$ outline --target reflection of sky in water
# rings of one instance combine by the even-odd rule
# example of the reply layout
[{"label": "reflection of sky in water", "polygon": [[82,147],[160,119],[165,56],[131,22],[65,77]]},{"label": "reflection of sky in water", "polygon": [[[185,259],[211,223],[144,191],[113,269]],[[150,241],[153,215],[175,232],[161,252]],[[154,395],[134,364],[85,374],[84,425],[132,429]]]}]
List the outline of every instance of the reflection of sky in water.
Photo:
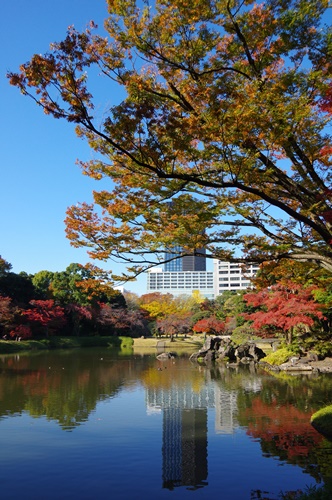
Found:
[{"label": "reflection of sky in water", "polygon": [[[262,376],[225,373],[226,379],[208,380],[203,384],[196,384],[193,391],[190,383],[183,384],[185,363],[179,362],[170,371],[170,383],[159,387],[157,378],[150,385],[141,383],[139,373],[135,383],[132,371],[129,385],[124,384],[110,396],[103,394],[88,413],[88,418],[70,430],[64,431],[55,418],[47,420],[45,416],[33,418],[24,409],[21,415],[8,416],[0,420],[0,482],[4,500],[22,498],[27,499],[46,498],[51,500],[61,498],[99,499],[110,496],[115,499],[146,498],[186,497],[191,495],[201,498],[222,493],[223,500],[241,500],[250,497],[250,492],[258,489],[269,492],[274,499],[280,490],[294,490],[316,482],[297,465],[292,465],[275,454],[262,451],[262,439],[249,436],[245,418],[253,419],[252,425],[261,422],[248,405],[284,388],[276,380],[271,390]],[[80,380],[88,381],[92,375],[79,369]],[[102,377],[107,379],[108,372],[101,372]],[[145,369],[151,371],[151,360]],[[177,376],[181,378],[181,384],[177,384]],[[193,494],[193,483],[198,488]],[[190,381],[191,367],[187,373]],[[77,387],[78,397],[82,388]],[[266,420],[263,414],[258,417]]]}]

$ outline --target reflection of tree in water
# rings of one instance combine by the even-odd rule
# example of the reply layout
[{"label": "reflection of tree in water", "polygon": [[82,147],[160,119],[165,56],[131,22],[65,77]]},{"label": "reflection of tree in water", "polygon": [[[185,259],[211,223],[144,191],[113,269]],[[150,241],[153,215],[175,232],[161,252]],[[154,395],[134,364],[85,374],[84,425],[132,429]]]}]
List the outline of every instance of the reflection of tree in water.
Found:
[{"label": "reflection of tree in water", "polygon": [[[331,390],[332,379],[322,375],[317,378],[309,378],[305,376],[285,376],[278,377],[266,376],[261,377],[262,385],[261,390],[255,394],[244,391],[239,391],[238,401],[239,411],[238,417],[240,424],[247,427],[247,433],[255,439],[259,439],[263,453],[267,457],[277,457],[282,461],[298,465],[307,473],[319,481],[326,477],[332,476],[332,458],[329,465],[325,456],[328,450],[332,455],[332,444],[328,443],[310,424],[310,417],[320,406],[322,401]],[[324,450],[323,455],[320,450]]]},{"label": "reflection of tree in water", "polygon": [[115,395],[125,384],[126,379],[136,378],[145,365],[142,360],[118,359],[105,351],[80,350],[61,353],[43,353],[43,356],[25,356],[5,357],[1,358],[0,387],[0,416],[21,414],[25,411],[34,417],[45,417],[50,420],[56,420],[63,429],[71,430],[88,419],[89,415],[95,408],[98,402]]},{"label": "reflection of tree in water", "polygon": [[329,403],[332,386],[332,378],[329,374],[311,375],[291,375],[283,372],[277,373],[268,373],[259,367],[247,366],[232,369],[228,369],[223,365],[215,365],[210,369],[211,377],[219,386],[231,390],[236,390],[237,396],[237,408],[236,417],[239,425],[248,429],[248,434],[254,438],[259,439],[263,453],[267,457],[277,457],[281,460],[299,466],[318,481],[332,477],[332,444],[323,438],[310,424],[310,416],[321,407]]},{"label": "reflection of tree in water", "polygon": [[261,446],[265,456],[278,456],[280,460],[285,460],[290,463],[299,465],[302,467],[306,467],[306,457],[308,457],[312,449],[322,444],[323,438],[310,424],[310,413],[305,413],[289,404],[281,405],[275,400],[268,404],[265,403],[258,397],[252,401],[251,407],[246,409],[247,423],[247,433],[255,439],[259,438],[261,441]]},{"label": "reflection of tree in water", "polygon": [[155,356],[131,356],[119,358],[106,349],[80,349],[35,354],[0,357],[0,418],[7,415],[21,415],[24,411],[35,417],[45,416],[48,420],[56,420],[63,429],[71,430],[86,420],[99,402],[115,395],[124,387],[140,382],[149,390],[157,393],[171,389],[174,385],[179,388],[190,387],[190,394],[199,394],[209,382],[217,389],[219,385],[224,391],[236,391],[236,424],[247,428],[250,435],[260,440],[263,453],[299,466],[318,480],[332,476],[332,445],[321,437],[310,425],[310,415],[329,402],[332,386],[332,378],[328,375],[320,375],[316,378],[305,376],[274,375],[246,367],[242,369],[229,369],[224,365],[214,365],[210,367],[192,366],[187,357],[165,362],[156,361]]}]

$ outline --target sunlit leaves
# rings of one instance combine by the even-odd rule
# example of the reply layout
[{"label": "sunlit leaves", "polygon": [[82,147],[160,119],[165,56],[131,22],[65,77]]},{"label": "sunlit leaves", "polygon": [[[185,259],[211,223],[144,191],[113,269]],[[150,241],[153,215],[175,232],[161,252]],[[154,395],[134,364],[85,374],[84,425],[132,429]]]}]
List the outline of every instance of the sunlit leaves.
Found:
[{"label": "sunlit leaves", "polygon": [[322,308],[320,304],[315,301],[312,293],[313,287],[304,288],[300,285],[289,281],[288,285],[276,284],[269,288],[263,289],[258,292],[247,293],[244,297],[245,301],[253,307],[258,308],[256,312],[244,315],[246,319],[253,321],[253,328],[260,329],[267,326],[273,328],[277,331],[281,331],[285,333],[289,342],[292,340],[292,333],[295,327],[302,328],[305,332],[307,327],[313,327],[315,320],[323,318]]},{"label": "sunlit leaves", "polygon": [[10,271],[12,267],[12,265],[0,256],[0,276],[1,276]]},{"label": "sunlit leaves", "polygon": [[[331,198],[325,194],[331,190],[331,138],[329,134],[331,73],[331,35],[328,28],[322,28],[322,16],[328,5],[327,0],[299,1],[237,2],[196,0],[191,2],[157,1],[150,6],[130,0],[108,1],[109,17],[105,24],[106,36],[97,34],[94,25],[81,34],[71,27],[64,41],[53,44],[51,52],[43,56],[36,55],[16,73],[10,73],[11,83],[30,96],[49,114],[76,123],[78,135],[87,140],[98,158],[81,164],[83,172],[96,180],[111,178],[110,191],[95,192],[93,206],[84,203],[67,209],[67,235],[74,246],[87,246],[91,257],[103,260],[120,258],[128,263],[128,273],[136,274],[159,262],[164,248],[171,244],[181,246],[186,254],[204,246],[208,257],[254,259],[258,261],[288,258],[317,263],[332,272],[332,227],[328,214],[332,211]],[[94,67],[110,84],[102,118],[96,110],[104,98],[95,82]],[[122,90],[123,100],[113,97],[114,83]]]}]

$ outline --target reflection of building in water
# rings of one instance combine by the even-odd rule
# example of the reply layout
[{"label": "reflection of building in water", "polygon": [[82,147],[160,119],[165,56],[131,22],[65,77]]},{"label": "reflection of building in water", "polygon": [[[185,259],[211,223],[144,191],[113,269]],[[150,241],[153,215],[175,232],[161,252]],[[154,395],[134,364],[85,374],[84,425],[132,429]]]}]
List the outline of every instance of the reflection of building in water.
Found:
[{"label": "reflection of building in water", "polygon": [[215,429],[216,433],[228,434],[232,434],[238,425],[236,417],[237,411],[237,391],[233,391],[225,390],[223,387],[217,386],[215,392]]},{"label": "reflection of building in water", "polygon": [[147,404],[148,412],[163,411],[163,443],[162,447],[163,469],[163,487],[172,489],[178,486],[186,486],[190,489],[201,488],[207,484],[206,480],[208,475],[207,448],[207,413],[208,408],[215,408],[215,429],[216,433],[232,434],[238,426],[237,417],[237,391],[225,389],[222,385],[207,384],[198,392],[194,392],[191,386],[154,389],[147,388]]},{"label": "reflection of building in water", "polygon": [[184,410],[180,408],[165,408],[163,412],[163,446],[162,450],[163,460],[163,487],[171,489],[177,486],[188,486],[195,489],[206,485],[207,473],[207,409],[190,409]]},{"label": "reflection of building in water", "polygon": [[185,486],[195,489],[205,486],[208,472],[207,461],[207,408],[214,405],[214,391],[205,386],[201,392],[193,392],[191,387],[173,387],[169,389],[152,390],[148,389],[147,394],[149,407],[158,407],[163,409],[163,444],[162,448],[163,462],[163,487],[171,489],[178,486]]}]

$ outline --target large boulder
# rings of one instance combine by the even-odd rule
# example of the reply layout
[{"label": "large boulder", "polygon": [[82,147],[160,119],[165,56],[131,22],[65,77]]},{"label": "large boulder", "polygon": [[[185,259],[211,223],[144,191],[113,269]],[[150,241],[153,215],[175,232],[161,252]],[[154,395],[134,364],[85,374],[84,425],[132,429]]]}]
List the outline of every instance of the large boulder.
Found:
[{"label": "large boulder", "polygon": [[219,361],[226,360],[230,362],[240,362],[241,360],[246,363],[253,362],[257,363],[266,356],[262,349],[258,348],[254,342],[248,342],[239,346],[234,345],[230,338],[214,337],[208,337],[203,346],[199,351],[191,355],[190,358],[193,361],[200,361],[208,363],[215,360]]},{"label": "large boulder", "polygon": [[225,342],[221,344],[218,350],[217,356],[219,360],[222,360],[226,358],[230,361],[236,361],[235,348],[235,346],[229,341],[230,342]]}]

